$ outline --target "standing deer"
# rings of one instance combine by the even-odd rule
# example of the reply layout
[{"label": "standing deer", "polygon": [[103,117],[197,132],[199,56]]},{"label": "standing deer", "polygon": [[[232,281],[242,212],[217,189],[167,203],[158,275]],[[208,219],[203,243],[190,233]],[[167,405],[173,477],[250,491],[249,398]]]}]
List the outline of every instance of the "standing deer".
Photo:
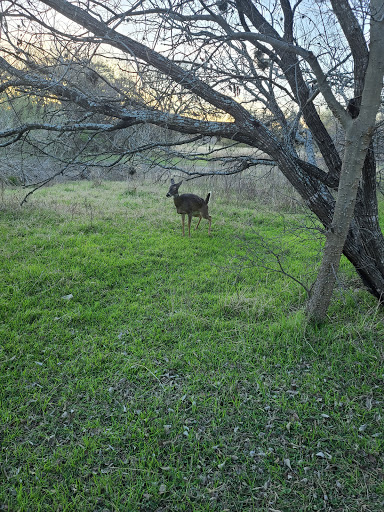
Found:
[{"label": "standing deer", "polygon": [[211,217],[208,213],[208,203],[211,195],[209,191],[205,200],[197,195],[191,194],[185,194],[179,195],[178,191],[182,181],[176,184],[172,178],[171,180],[171,184],[166,197],[173,197],[177,212],[182,215],[182,225],[183,237],[185,234],[184,230],[185,226],[185,215],[188,215],[188,232],[190,238],[190,230],[192,217],[199,217],[198,223],[195,229],[197,229],[202,218],[208,219],[209,224],[209,235],[211,231]]}]

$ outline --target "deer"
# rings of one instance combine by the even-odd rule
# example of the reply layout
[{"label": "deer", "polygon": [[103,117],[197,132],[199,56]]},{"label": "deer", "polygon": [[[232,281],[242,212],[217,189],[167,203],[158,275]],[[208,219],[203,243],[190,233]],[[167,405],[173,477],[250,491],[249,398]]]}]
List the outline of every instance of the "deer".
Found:
[{"label": "deer", "polygon": [[209,223],[208,233],[210,236],[211,230],[211,217],[208,213],[208,204],[211,193],[208,193],[205,200],[197,195],[188,193],[179,195],[179,188],[183,181],[175,183],[174,179],[171,179],[171,184],[166,197],[172,197],[178,213],[182,215],[182,232],[185,237],[185,215],[188,215],[188,230],[189,238],[191,235],[190,230],[192,217],[199,217],[199,220],[195,229],[196,230],[198,228],[202,218],[207,219]]}]

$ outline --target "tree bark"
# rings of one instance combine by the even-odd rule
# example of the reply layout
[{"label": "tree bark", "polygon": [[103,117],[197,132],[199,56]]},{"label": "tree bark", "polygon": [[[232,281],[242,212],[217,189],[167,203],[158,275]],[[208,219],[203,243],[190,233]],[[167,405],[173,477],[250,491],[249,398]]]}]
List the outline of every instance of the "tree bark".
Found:
[{"label": "tree bark", "polygon": [[359,180],[367,149],[364,143],[364,134],[356,123],[348,130],[345,150],[345,154],[333,219],[331,228],[328,230],[322,263],[314,286],[307,310],[308,316],[315,321],[321,321],[325,316],[328,309],[335,283],[341,256],[348,233],[354,211]]},{"label": "tree bark", "polygon": [[[359,183],[362,177],[363,166],[367,159],[367,151],[370,144],[374,125],[379,106],[384,74],[384,39],[382,35],[384,31],[384,1],[376,0],[370,4],[374,14],[371,20],[371,31],[369,60],[365,77],[360,110],[359,114],[351,123],[347,130],[346,135],[345,153],[342,167],[332,225],[327,234],[322,263],[318,274],[308,306],[307,311],[309,318],[318,321],[323,321],[329,306],[341,257],[354,214]],[[381,261],[378,266],[383,266]]]}]

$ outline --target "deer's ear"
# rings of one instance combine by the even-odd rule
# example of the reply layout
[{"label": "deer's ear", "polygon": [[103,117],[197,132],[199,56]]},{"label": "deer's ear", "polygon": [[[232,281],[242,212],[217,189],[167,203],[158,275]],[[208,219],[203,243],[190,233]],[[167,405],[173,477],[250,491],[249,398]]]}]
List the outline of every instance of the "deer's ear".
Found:
[{"label": "deer's ear", "polygon": [[175,183],[173,178],[171,178],[171,185],[175,185],[173,184]]},{"label": "deer's ear", "polygon": [[177,184],[178,187],[182,184],[183,180],[181,181]]}]

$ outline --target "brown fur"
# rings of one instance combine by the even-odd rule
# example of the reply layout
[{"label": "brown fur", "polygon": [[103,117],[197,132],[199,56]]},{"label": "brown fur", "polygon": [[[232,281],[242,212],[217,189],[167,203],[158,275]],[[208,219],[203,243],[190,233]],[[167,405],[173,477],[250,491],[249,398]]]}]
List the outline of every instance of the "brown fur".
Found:
[{"label": "brown fur", "polygon": [[190,238],[190,229],[192,217],[199,217],[198,223],[195,229],[197,229],[202,218],[208,219],[209,225],[209,235],[211,231],[211,217],[208,212],[208,204],[210,196],[209,192],[205,200],[197,195],[191,194],[185,194],[179,195],[178,191],[182,181],[176,184],[172,178],[170,187],[166,197],[173,197],[177,212],[182,215],[182,223],[183,237],[184,233],[185,215],[188,215],[188,232]]}]

